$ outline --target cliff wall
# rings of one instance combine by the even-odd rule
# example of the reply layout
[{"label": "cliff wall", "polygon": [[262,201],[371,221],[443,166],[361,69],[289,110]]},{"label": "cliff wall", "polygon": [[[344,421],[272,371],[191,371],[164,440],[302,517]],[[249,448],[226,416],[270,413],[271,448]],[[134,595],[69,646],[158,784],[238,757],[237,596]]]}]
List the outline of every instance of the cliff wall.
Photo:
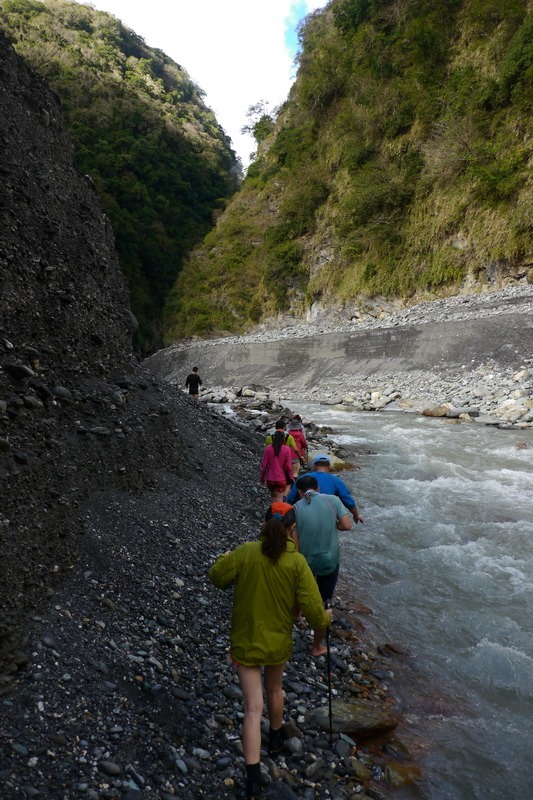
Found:
[{"label": "cliff wall", "polygon": [[[111,226],[102,211],[91,182],[75,169],[73,148],[60,113],[59,101],[43,80],[32,72],[0,34],[0,601],[0,695],[26,661],[27,618],[43,612],[54,593],[54,587],[76,571],[80,536],[85,531],[84,505],[97,491],[114,488],[127,493],[151,486],[156,470],[167,469],[173,473],[184,514],[195,515],[188,504],[192,489],[187,479],[210,483],[200,491],[217,498],[218,466],[204,465],[206,442],[219,441],[228,453],[239,452],[239,464],[247,462],[242,452],[244,432],[237,438],[223,423],[155,379],[132,358],[132,334],[136,322],[129,309],[128,293],[118,265]],[[108,548],[105,539],[97,545],[105,552]]]}]

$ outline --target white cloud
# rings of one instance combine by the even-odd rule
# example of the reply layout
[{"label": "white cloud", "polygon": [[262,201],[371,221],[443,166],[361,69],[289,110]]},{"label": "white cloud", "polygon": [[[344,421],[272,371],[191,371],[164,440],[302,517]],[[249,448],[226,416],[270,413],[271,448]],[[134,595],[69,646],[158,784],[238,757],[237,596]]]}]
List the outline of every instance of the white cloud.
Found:
[{"label": "white cloud", "polygon": [[218,120],[232,140],[234,148],[246,164],[255,144],[252,136],[240,134],[248,107],[260,100],[266,100],[272,108],[283,102],[287,95],[291,84],[292,60],[285,46],[285,31],[286,21],[294,7],[304,5],[308,12],[325,5],[327,0],[224,0],[99,0],[91,0],[90,5],[113,14],[142,37],[148,45],[160,49],[187,70],[191,77],[206,93],[206,102],[214,111]]}]

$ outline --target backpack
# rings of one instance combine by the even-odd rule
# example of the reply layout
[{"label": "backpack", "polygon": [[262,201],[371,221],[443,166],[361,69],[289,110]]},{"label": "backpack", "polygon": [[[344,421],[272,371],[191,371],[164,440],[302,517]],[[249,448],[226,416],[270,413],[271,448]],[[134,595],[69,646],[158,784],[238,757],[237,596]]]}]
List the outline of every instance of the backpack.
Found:
[{"label": "backpack", "polygon": [[306,440],[304,435],[302,431],[298,429],[288,431],[292,435],[294,439],[301,458],[304,459],[306,454]]}]

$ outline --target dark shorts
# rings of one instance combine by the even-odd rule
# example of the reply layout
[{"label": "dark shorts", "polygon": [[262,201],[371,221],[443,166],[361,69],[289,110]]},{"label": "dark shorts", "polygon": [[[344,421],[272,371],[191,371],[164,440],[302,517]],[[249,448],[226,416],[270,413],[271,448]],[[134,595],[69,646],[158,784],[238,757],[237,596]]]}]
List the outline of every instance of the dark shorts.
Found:
[{"label": "dark shorts", "polygon": [[268,488],[271,492],[281,492],[281,493],[285,492],[288,483],[283,483],[278,481],[274,481],[266,480],[266,484]]},{"label": "dark shorts", "polygon": [[338,577],[339,573],[339,565],[337,565],[336,569],[330,574],[322,576],[315,576],[316,581],[322,598],[325,603],[332,600]]}]

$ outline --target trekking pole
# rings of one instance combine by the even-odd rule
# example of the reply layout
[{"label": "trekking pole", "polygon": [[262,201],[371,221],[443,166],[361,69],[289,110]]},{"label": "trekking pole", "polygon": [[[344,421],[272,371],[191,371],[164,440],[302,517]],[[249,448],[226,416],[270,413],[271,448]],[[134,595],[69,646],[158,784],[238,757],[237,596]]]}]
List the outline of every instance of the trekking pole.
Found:
[{"label": "trekking pole", "polygon": [[[326,647],[327,649],[326,658],[328,685],[328,700],[329,722],[329,741],[331,747],[333,740],[332,729],[332,700],[331,677],[331,664],[330,641],[330,625],[326,629]],[[325,604],[326,609],[329,609],[331,604],[329,599]]]}]

